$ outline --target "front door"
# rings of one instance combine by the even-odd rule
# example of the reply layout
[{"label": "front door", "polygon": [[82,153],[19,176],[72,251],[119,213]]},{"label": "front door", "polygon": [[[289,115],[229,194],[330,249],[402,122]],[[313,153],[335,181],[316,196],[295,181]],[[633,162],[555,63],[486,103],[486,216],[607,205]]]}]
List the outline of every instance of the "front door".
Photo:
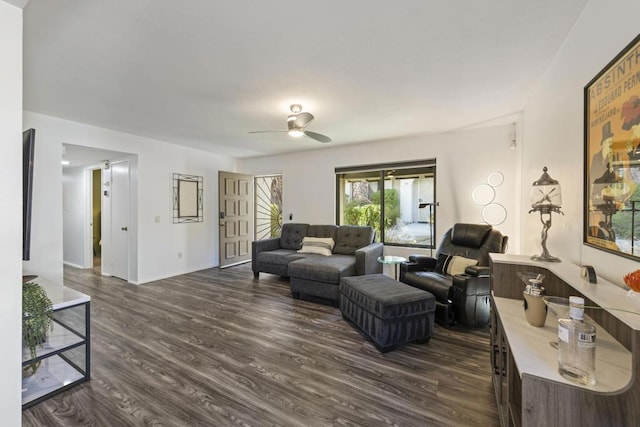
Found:
[{"label": "front door", "polygon": [[114,276],[129,281],[129,275],[129,199],[130,190],[129,185],[129,161],[119,162],[111,163],[111,199],[112,219],[111,223],[112,245],[111,258],[112,262],[111,273]]},{"label": "front door", "polygon": [[219,266],[223,268],[251,260],[251,245],[253,233],[253,176],[219,171],[219,249],[220,255]]}]

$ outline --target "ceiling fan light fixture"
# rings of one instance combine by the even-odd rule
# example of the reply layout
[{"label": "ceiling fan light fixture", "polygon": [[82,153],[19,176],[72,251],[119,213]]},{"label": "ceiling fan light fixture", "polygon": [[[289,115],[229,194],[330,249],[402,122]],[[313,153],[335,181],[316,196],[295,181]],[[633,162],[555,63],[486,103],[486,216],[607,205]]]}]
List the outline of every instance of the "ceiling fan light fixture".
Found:
[{"label": "ceiling fan light fixture", "polygon": [[306,126],[314,120],[314,116],[308,112],[302,112],[302,105],[298,104],[291,104],[290,107],[292,114],[287,116],[287,130],[255,131],[251,131],[248,133],[269,133],[273,132],[280,133],[288,133],[289,136],[296,138],[304,136],[322,143],[327,143],[333,141],[328,136],[318,133],[305,130]]}]

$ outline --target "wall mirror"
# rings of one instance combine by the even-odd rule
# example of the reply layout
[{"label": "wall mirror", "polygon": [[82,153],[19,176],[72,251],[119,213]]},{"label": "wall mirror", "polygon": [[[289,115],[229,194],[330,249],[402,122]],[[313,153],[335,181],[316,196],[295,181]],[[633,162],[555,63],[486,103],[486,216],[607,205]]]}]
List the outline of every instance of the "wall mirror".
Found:
[{"label": "wall mirror", "polygon": [[173,173],[173,223],[203,222],[203,176],[198,176]]}]

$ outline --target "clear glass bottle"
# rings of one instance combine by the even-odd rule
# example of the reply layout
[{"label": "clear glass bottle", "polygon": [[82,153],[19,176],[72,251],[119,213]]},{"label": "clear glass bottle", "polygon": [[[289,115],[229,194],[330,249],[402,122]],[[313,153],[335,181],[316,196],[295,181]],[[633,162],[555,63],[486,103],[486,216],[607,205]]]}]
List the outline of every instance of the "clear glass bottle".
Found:
[{"label": "clear glass bottle", "polygon": [[558,319],[558,334],[559,338],[558,355],[558,369],[560,374],[564,377],[572,381],[587,385],[596,385],[595,360],[596,343],[595,345],[596,329],[592,324],[584,321],[584,298],[573,296],[569,298],[570,306],[569,318]]}]

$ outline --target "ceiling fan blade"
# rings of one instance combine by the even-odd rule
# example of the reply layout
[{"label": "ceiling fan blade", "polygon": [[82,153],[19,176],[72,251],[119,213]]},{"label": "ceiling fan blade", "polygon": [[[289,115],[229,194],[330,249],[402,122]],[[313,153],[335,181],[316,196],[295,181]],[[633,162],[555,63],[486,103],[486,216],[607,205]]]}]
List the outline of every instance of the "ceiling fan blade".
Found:
[{"label": "ceiling fan blade", "polygon": [[322,143],[327,143],[332,141],[331,138],[325,135],[313,132],[307,131],[303,131],[306,136],[316,140]]},{"label": "ceiling fan blade", "polygon": [[307,125],[312,121],[314,120],[314,116],[310,113],[306,112],[300,112],[296,117],[294,123],[294,127],[299,129],[303,128]]},{"label": "ceiling fan blade", "polygon": [[257,133],[285,133],[289,131],[285,130],[277,130],[279,131],[271,130],[264,130],[262,131],[249,131],[248,133],[252,134]]}]

